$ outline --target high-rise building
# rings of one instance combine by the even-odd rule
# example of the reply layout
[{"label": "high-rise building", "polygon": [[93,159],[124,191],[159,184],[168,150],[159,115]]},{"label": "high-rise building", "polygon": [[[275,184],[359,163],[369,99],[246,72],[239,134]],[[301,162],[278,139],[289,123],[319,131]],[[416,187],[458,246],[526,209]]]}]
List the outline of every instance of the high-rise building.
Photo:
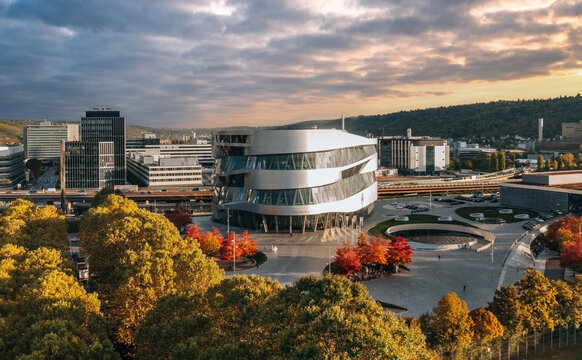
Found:
[{"label": "high-rise building", "polygon": [[94,108],[90,111],[86,111],[86,116],[81,119],[80,134],[81,132],[81,141],[85,143],[114,142],[114,168],[112,181],[114,185],[126,185],[126,156],[125,152],[126,142],[126,125],[125,118],[120,116],[120,112],[107,108]]},{"label": "high-rise building", "polygon": [[64,188],[102,188],[107,186],[126,185],[125,130],[125,118],[120,116],[119,111],[114,111],[109,108],[95,108],[90,111],[86,111],[86,116],[81,118],[80,130],[81,140],[63,143],[62,150],[64,158]]},{"label": "high-rise building", "polygon": [[23,133],[25,156],[28,159],[37,159],[44,162],[51,161],[59,161],[60,157],[61,141],[79,141],[79,124],[57,124],[45,123],[36,125],[27,125],[23,127]]},{"label": "high-rise building", "polygon": [[8,146],[2,145],[0,148],[0,188],[11,188],[25,180],[25,175],[24,150],[22,146]]}]

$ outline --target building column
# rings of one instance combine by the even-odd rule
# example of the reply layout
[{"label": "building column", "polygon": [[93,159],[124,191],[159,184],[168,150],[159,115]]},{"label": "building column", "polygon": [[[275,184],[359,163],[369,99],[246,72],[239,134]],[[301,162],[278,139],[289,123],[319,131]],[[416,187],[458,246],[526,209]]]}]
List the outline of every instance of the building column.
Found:
[{"label": "building column", "polygon": [[304,216],[303,219],[303,226],[302,233],[305,233],[305,229],[306,225],[307,216]]},{"label": "building column", "polygon": [[264,227],[264,232],[266,233],[268,232],[268,228],[266,220],[265,215],[262,215],[262,220]]}]

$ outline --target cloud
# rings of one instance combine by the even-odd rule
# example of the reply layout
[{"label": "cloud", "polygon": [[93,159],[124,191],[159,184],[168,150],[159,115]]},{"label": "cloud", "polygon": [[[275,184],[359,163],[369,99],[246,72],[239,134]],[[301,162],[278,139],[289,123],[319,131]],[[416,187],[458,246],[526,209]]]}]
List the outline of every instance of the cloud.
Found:
[{"label": "cloud", "polygon": [[[214,0],[181,1],[109,0],[0,0],[0,117],[39,119],[46,115],[55,120],[78,120],[83,111],[93,106],[108,105],[120,108],[130,122],[153,126],[226,124],[238,125],[252,117],[266,125],[314,110],[310,118],[321,118],[337,112],[337,102],[361,112],[369,102],[378,113],[378,103],[387,99],[410,99],[420,105],[425,98],[441,97],[449,104],[476,81],[498,87],[502,83],[581,70],[582,1],[564,0],[552,2],[543,0],[525,3],[517,1],[397,0],[326,1]],[[265,113],[263,109],[278,109],[282,107],[290,111]],[[440,87],[442,83],[453,84],[445,90]]]}]

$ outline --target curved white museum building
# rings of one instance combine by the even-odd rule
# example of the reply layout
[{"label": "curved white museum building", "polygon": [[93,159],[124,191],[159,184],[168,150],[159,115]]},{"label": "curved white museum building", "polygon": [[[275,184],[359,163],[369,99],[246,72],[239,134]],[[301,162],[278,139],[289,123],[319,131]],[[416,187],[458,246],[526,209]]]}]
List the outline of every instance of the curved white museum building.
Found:
[{"label": "curved white museum building", "polygon": [[377,184],[374,172],[377,168],[376,139],[357,136],[342,130],[315,129],[311,130],[265,130],[219,131],[213,134],[213,155],[216,159],[213,207],[213,219],[225,223],[228,209],[231,224],[266,231],[312,231],[338,226],[347,226],[355,224],[357,220],[370,214],[377,196]]}]

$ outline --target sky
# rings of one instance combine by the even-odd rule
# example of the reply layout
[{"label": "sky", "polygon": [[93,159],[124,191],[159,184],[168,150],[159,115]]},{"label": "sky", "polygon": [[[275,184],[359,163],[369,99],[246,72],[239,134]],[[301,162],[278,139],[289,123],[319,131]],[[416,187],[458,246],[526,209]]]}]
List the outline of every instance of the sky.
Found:
[{"label": "sky", "polygon": [[480,102],[553,97],[582,93],[582,0],[483,0],[256,0],[163,0],[0,0],[0,118],[64,121],[78,121],[85,111],[97,106],[107,106],[120,110],[130,124],[158,127],[184,127],[265,126],[317,119],[334,119],[341,115],[381,114],[395,111]]}]

